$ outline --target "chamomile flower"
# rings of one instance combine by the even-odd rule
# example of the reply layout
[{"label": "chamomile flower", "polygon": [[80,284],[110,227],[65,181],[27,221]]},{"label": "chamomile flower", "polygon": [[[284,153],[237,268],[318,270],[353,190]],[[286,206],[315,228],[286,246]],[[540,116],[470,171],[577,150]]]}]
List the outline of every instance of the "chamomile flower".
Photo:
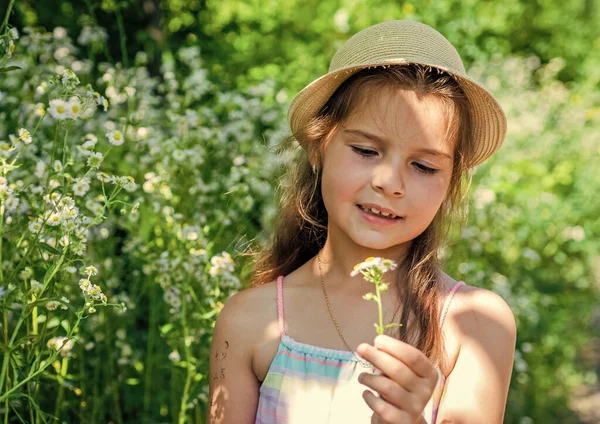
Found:
[{"label": "chamomile flower", "polygon": [[57,213],[51,213],[49,217],[48,217],[46,221],[47,223],[48,224],[52,226],[58,226],[63,220],[61,214]]},{"label": "chamomile flower", "polygon": [[60,302],[52,300],[53,301],[48,301],[45,305],[46,309],[50,311],[53,311],[57,309],[61,304]]},{"label": "chamomile flower", "polygon": [[70,357],[72,349],[74,345],[74,341],[62,336],[57,336],[59,337],[54,337],[47,341],[47,346],[61,353],[59,354],[64,357]]},{"label": "chamomile flower", "polygon": [[69,117],[67,103],[61,99],[54,99],[49,102],[50,109],[49,107],[49,112],[52,117],[58,120],[62,120]]},{"label": "chamomile flower", "polygon": [[32,138],[30,132],[24,128],[20,128],[18,131],[18,138],[26,144],[30,144],[32,142]]},{"label": "chamomile flower", "polygon": [[55,172],[60,172],[63,170],[63,166],[61,161],[59,160],[55,160],[53,166],[53,168]]},{"label": "chamomile flower", "polygon": [[100,96],[95,99],[98,106],[103,106],[103,110],[106,112],[108,108],[109,104],[107,99],[103,96]]},{"label": "chamomile flower", "polygon": [[110,131],[106,133],[109,143],[113,145],[118,146],[122,145],[124,142],[124,137],[121,131],[117,130],[113,130],[115,131]]},{"label": "chamomile flower", "polygon": [[362,262],[354,266],[353,270],[350,275],[353,277],[362,271],[367,272],[371,270],[377,269],[384,273],[397,267],[397,264],[393,261],[389,259],[385,259],[380,257],[369,257]]},{"label": "chamomile flower", "polygon": [[98,169],[100,166],[104,158],[103,154],[99,152],[95,152],[91,153],[87,160],[87,165],[91,168]]},{"label": "chamomile flower", "polygon": [[43,225],[41,221],[38,218],[38,220],[30,222],[28,227],[30,232],[36,234],[40,232],[42,228]]},{"label": "chamomile flower", "polygon": [[77,119],[80,115],[82,111],[82,106],[80,101],[79,98],[74,96],[68,101],[66,105],[68,118],[75,119]]},{"label": "chamomile flower", "polygon": [[36,280],[31,280],[30,287],[31,285],[31,290],[30,288],[31,293],[37,295],[41,293],[43,289],[43,284]]},{"label": "chamomile flower", "polygon": [[96,276],[98,273],[98,269],[94,266],[89,266],[85,267],[84,271],[86,274],[90,274],[92,276]]},{"label": "chamomile flower", "polygon": [[76,196],[81,197],[83,196],[89,191],[90,187],[90,180],[86,177],[81,177],[83,178],[79,178],[75,179],[75,181],[73,185],[73,194]]}]

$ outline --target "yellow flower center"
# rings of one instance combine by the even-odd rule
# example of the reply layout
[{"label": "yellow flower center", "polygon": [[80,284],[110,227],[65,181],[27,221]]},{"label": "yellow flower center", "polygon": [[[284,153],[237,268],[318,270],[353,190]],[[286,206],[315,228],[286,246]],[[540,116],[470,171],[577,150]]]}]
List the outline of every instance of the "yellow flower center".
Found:
[{"label": "yellow flower center", "polygon": [[64,106],[60,105],[59,106],[58,105],[56,109],[57,111],[57,112],[61,114],[65,112],[65,110]]},{"label": "yellow flower center", "polygon": [[118,132],[115,132],[113,136],[115,140],[121,140],[122,136],[120,131],[116,131]]}]

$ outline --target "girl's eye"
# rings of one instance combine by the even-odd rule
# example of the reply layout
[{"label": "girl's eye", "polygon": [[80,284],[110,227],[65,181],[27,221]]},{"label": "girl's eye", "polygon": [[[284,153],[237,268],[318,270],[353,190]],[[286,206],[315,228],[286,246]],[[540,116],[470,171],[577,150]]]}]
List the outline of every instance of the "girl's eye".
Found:
[{"label": "girl's eye", "polygon": [[428,167],[422,164],[415,162],[414,164],[418,171],[424,173],[429,174],[433,174],[437,172],[439,170],[432,168]]},{"label": "girl's eye", "polygon": [[353,149],[353,150],[364,158],[368,158],[376,155],[377,153],[376,151],[364,149],[353,146],[350,147]]},{"label": "girl's eye", "polygon": [[[355,146],[350,147],[358,154],[365,159],[367,159],[377,155],[376,151],[365,149],[359,148]],[[414,162],[414,166],[419,172],[427,174],[434,174],[439,171],[437,169],[431,168],[417,162]]]}]

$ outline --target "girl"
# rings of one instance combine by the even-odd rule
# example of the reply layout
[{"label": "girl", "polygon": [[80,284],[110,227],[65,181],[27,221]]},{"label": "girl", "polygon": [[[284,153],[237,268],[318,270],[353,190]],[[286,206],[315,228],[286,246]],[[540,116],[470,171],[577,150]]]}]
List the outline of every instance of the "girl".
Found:
[{"label": "girl", "polygon": [[[500,147],[507,129],[503,111],[489,91],[467,76],[460,57],[449,41],[429,26],[413,21],[388,21],[368,28],[351,37],[333,57],[328,73],[309,84],[293,100],[288,115],[292,133],[287,142],[297,141],[302,147],[296,167],[284,191],[271,246],[261,254],[255,270],[252,287],[231,297],[216,321],[211,351],[209,423],[374,423],[501,423],[504,415],[516,340],[515,319],[505,301],[493,292],[455,281],[441,270],[438,258],[442,244],[447,238],[450,217],[460,215],[470,180],[470,169],[486,159]],[[376,338],[373,326],[378,316],[373,303],[362,300],[373,284],[349,275],[355,265],[372,256],[393,259],[400,265],[383,277],[391,286],[383,297],[384,320],[403,324]]]}]

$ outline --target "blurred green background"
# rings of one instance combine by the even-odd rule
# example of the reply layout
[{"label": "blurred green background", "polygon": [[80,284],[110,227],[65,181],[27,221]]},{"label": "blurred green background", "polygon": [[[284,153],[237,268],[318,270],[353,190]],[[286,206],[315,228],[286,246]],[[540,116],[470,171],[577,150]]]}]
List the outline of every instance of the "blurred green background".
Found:
[{"label": "blurred green background", "polygon": [[[116,423],[203,422],[207,398],[208,350],[212,325],[222,303],[244,283],[249,271],[246,257],[239,255],[250,242],[266,243],[276,201],[274,187],[291,155],[276,156],[273,148],[288,132],[284,114],[296,91],[326,72],[332,55],[350,35],[370,25],[389,19],[414,19],[433,26],[456,46],[469,73],[492,90],[504,108],[510,124],[506,141],[499,153],[476,170],[472,192],[469,222],[444,255],[447,273],[470,284],[497,291],[509,303],[518,321],[517,349],[505,423],[599,423],[598,378],[600,371],[599,329],[600,247],[600,2],[589,0],[421,1],[255,0],[77,1],[17,0],[7,22],[21,33],[9,63],[21,69],[0,74],[0,141],[24,126],[34,127],[35,108],[53,98],[47,79],[65,69],[74,69],[83,85],[90,83],[110,100],[108,115],[80,122],[70,130],[74,150],[90,131],[100,137],[115,124],[124,128],[127,142],[118,155],[103,163],[103,172],[130,174],[142,186],[126,198],[141,203],[138,215],[126,218],[114,210],[90,239],[86,260],[100,268],[100,284],[109,297],[127,303],[127,313],[104,309],[83,324],[65,376],[50,367],[35,383],[37,388],[31,400],[21,393],[0,406],[10,422],[43,422],[43,410],[58,416],[65,422]],[[229,251],[236,265],[226,285],[208,270],[221,251]],[[75,297],[76,278],[63,274],[64,294]],[[51,144],[55,127],[43,124],[37,138]],[[25,158],[22,179],[32,178],[34,156]],[[28,370],[26,362],[13,368],[13,383]],[[28,357],[27,346],[11,352],[10,367],[17,356]],[[0,17],[4,17],[10,2],[1,0]],[[190,261],[191,249],[201,252],[199,262]],[[12,314],[2,325],[12,332]],[[3,258],[10,257],[10,244],[4,244]],[[3,298],[3,308],[9,309],[9,297]],[[201,234],[198,238],[189,237],[190,230]]]}]

